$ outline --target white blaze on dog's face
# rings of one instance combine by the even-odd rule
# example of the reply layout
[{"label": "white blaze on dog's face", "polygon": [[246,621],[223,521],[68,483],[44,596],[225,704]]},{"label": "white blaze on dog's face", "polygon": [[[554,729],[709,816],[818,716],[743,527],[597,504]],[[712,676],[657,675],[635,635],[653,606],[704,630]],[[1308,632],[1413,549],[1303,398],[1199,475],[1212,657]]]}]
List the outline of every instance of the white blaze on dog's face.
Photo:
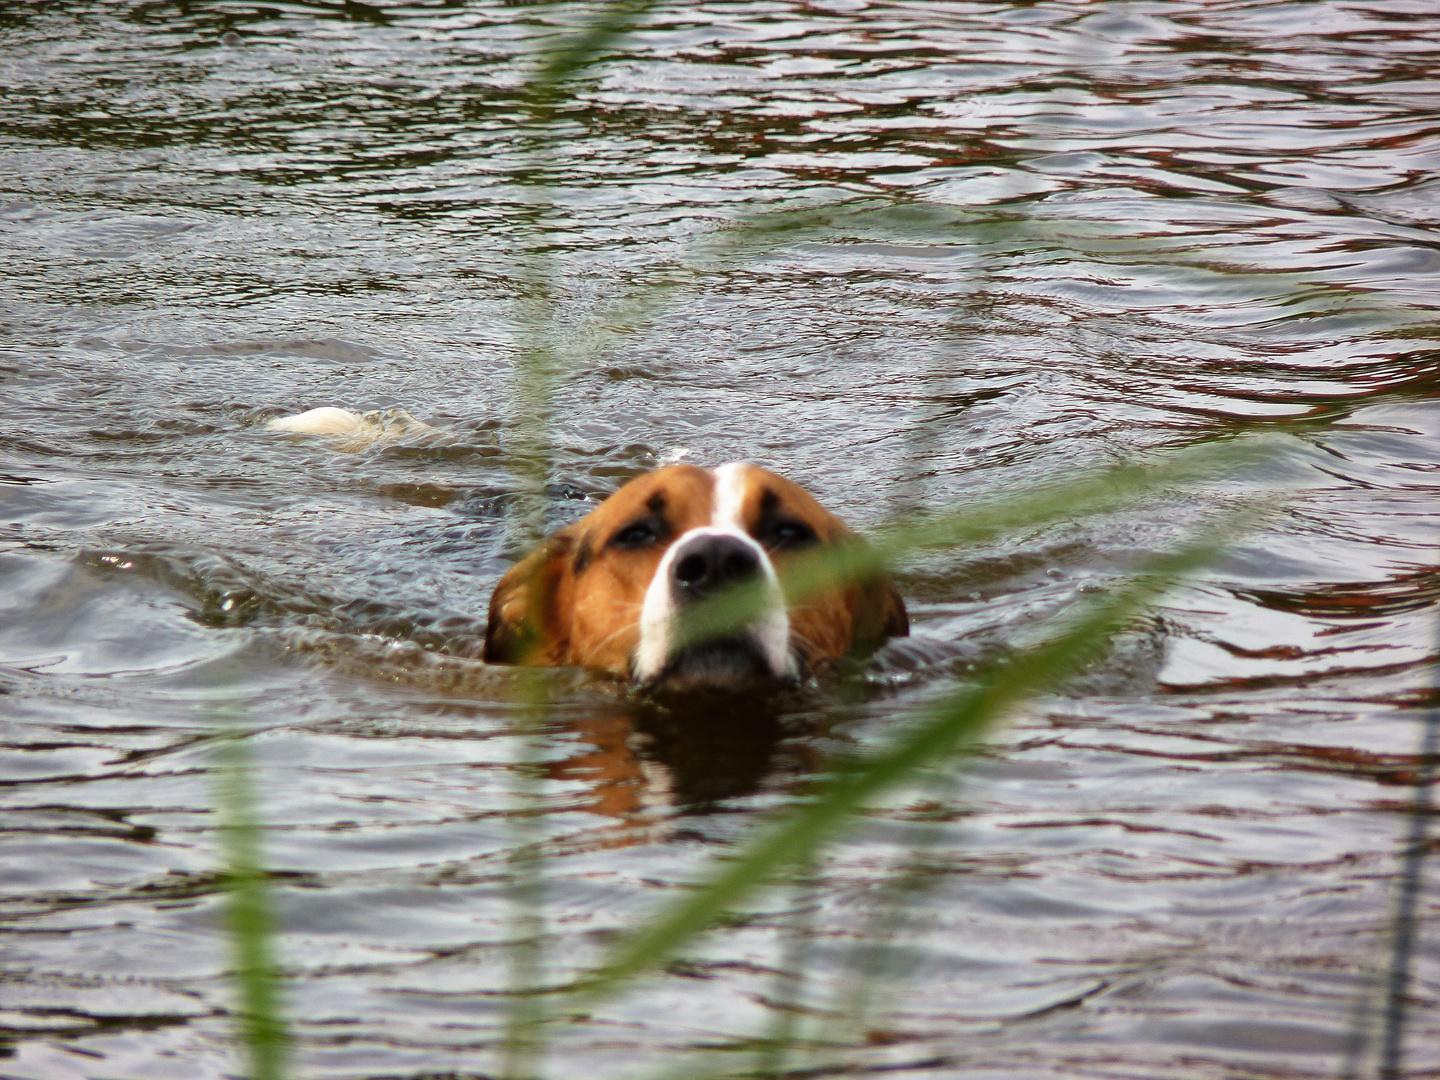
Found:
[{"label": "white blaze on dog's face", "polygon": [[[632,480],[585,518],[551,537],[501,579],[491,600],[484,659],[492,662],[581,666],[671,688],[740,686],[772,680],[791,681],[818,665],[873,648],[887,638],[909,632],[904,606],[892,584],[883,577],[840,587],[787,607],[778,578],[787,560],[818,547],[861,542],[800,487],[760,467],[737,462],[711,471],[681,463]],[[708,642],[682,643],[676,630],[686,606],[738,584],[758,583],[763,600],[758,614],[746,625]]]}]

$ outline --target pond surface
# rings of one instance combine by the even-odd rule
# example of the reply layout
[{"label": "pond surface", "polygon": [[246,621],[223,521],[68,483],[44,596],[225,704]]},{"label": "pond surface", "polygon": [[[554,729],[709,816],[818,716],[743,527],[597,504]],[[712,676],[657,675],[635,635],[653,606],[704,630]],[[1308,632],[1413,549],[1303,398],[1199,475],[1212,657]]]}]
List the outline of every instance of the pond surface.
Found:
[{"label": "pond surface", "polygon": [[[1435,658],[1440,520],[1440,16],[1431,2],[950,3],[939,0],[661,4],[537,131],[518,96],[529,55],[576,10],[514,3],[124,3],[10,4],[0,16],[0,341],[0,1076],[39,1080],[237,1076],[214,807],[217,733],[244,724],[256,768],[301,1077],[495,1076],[515,949],[509,871],[519,844],[542,841],[544,981],[568,978],[814,783],[832,749],[875,746],[956,676],[1248,495],[1274,512],[1062,694],[1030,704],[978,756],[877,807],[800,887],[763,895],[657,978],[554,1033],[547,1076],[630,1077],[754,1068],[754,1041],[790,1017],[804,1040],[786,1067],[916,1077],[1319,1077],[1372,1075],[1401,863]],[[1144,504],[914,561],[899,574],[915,630],[856,678],[740,719],[658,714],[582,677],[557,676],[544,732],[530,738],[515,674],[474,660],[490,588],[526,545],[516,513],[516,357],[531,299],[539,206],[562,337],[579,357],[557,380],[551,425],[553,520],[571,520],[629,477],[668,460],[755,460],[793,477],[861,529],[908,507],[963,506],[1091,466],[1242,430],[1272,433],[1271,455],[1237,473]],[[320,405],[407,410],[442,433],[355,453],[266,433],[264,420]],[[1440,1061],[1440,896],[1422,890],[1406,1061],[1416,1071]],[[716,230],[765,210],[837,205],[828,225],[773,234],[739,257],[704,255]],[[587,353],[587,321],[647,283],[683,280],[656,316]],[[884,941],[891,969],[859,1027],[829,1020]],[[919,849],[898,932],[883,895]]]}]

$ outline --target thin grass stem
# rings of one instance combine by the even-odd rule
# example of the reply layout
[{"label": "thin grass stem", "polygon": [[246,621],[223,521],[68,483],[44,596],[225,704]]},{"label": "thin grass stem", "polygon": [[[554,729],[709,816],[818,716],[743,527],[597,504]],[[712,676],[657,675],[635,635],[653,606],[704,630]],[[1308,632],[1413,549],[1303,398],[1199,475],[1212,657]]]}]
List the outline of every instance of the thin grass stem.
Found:
[{"label": "thin grass stem", "polygon": [[1238,514],[1180,551],[1151,560],[1139,573],[1104,599],[1087,605],[1047,640],[986,668],[974,681],[924,708],[905,732],[873,754],[838,763],[831,779],[815,797],[766,830],[686,896],[660,912],[648,928],[623,940],[599,969],[570,989],[579,1002],[590,1003],[615,993],[639,975],[654,969],[780,872],[810,858],[845,830],[863,807],[910,780],[919,769],[971,747],[990,723],[1025,699],[1051,689],[1098,655],[1141,609],[1184,574],[1213,556],[1242,519]]},{"label": "thin grass stem", "polygon": [[772,983],[771,1003],[772,1021],[760,1040],[751,1073],[761,1080],[773,1080],[785,1074],[788,1056],[797,1042],[797,1033],[804,1004],[807,971],[816,909],[818,905],[814,860],[802,858],[791,876],[790,901],[792,913],[784,922],[781,951]]},{"label": "thin grass stem", "polygon": [[[875,995],[881,983],[894,974],[895,939],[914,930],[913,906],[908,903],[939,881],[929,854],[937,848],[946,831],[944,822],[932,818],[918,823],[919,833],[895,869],[880,886],[845,968],[851,977],[838,981],[822,1038],[818,1041],[827,1046],[839,1045],[848,1036],[867,1033]],[[959,784],[954,771],[935,768],[926,787],[927,799],[939,809],[949,805]]]},{"label": "thin grass stem", "polygon": [[290,1037],[283,1015],[283,1003],[274,945],[276,926],[262,855],[262,833],[257,818],[248,742],[232,733],[218,740],[215,753],[216,802],[219,813],[218,831],[228,891],[225,916],[234,965],[232,975],[238,999],[236,1014],[237,1038],[247,1059],[249,1080],[282,1080],[286,1075]]},{"label": "thin grass stem", "polygon": [[[515,274],[520,285],[519,342],[516,361],[514,432],[511,460],[518,468],[520,526],[534,544],[547,530],[545,489],[551,466],[551,400],[564,369],[556,348],[556,263],[544,224],[554,206],[543,178],[554,148],[549,126],[565,84],[586,70],[615,40],[631,30],[655,0],[619,0],[602,6],[580,32],[559,37],[537,55],[523,93],[535,138],[531,159],[516,178],[530,196],[521,223],[526,244]],[[538,799],[536,768],[549,707],[548,683],[540,672],[522,672],[520,678],[523,708],[518,732],[519,759],[514,764],[509,822],[512,830],[507,878],[509,910],[509,995],[501,1052],[501,1073],[508,1080],[525,1080],[542,1072],[548,1003],[537,990],[544,977],[545,893],[541,853],[542,824],[532,810]]]}]

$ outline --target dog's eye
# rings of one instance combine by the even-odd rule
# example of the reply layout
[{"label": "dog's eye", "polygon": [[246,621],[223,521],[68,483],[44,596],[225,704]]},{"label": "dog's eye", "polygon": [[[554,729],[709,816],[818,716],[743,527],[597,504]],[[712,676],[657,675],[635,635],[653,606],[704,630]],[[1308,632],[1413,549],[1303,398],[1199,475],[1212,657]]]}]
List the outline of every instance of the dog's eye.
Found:
[{"label": "dog's eye", "polygon": [[785,519],[776,521],[766,526],[760,539],[767,546],[779,549],[799,547],[815,542],[818,538],[814,530],[809,526],[799,521]]},{"label": "dog's eye", "polygon": [[610,542],[612,546],[630,550],[646,548],[659,541],[660,533],[655,523],[648,521],[638,521],[624,527],[612,537]]}]

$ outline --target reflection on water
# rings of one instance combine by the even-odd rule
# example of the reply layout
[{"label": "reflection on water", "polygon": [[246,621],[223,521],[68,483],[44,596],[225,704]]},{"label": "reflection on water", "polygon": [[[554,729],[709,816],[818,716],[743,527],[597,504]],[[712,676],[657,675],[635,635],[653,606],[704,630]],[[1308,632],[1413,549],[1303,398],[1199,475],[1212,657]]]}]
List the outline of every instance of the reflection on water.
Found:
[{"label": "reflection on water", "polygon": [[[578,8],[488,3],[126,3],[15,4],[0,12],[0,241],[7,261],[0,301],[0,867],[0,1075],[34,1078],[232,1074],[210,777],[219,704],[252,727],[302,1076],[483,1075],[496,1067],[508,971],[507,859],[515,852],[515,776],[533,784],[546,897],[545,956],[557,973],[581,968],[773,810],[804,798],[831,752],[873,745],[929,695],[1240,496],[1260,496],[1276,514],[1066,692],[1034,706],[974,762],[960,789],[941,778],[872,812],[800,890],[758,899],[652,984],[568,1027],[546,1064],[552,1075],[635,1075],[709,1046],[701,1067],[740,1070],[780,1014],[825,1042],[795,1060],[919,1076],[1300,1077],[1374,1073],[1374,1017],[1435,655],[1440,259],[1438,16],[1424,3],[962,4],[873,0],[662,5],[556,116],[543,163],[518,94],[528,51]],[[511,378],[524,301],[521,223],[543,181],[563,326],[580,352],[587,318],[647,281],[691,281],[657,323],[564,375],[555,404],[551,513],[558,524],[661,460],[757,460],[793,477],[862,528],[908,505],[961,505],[1071,468],[1239,429],[1280,433],[1284,449],[1244,474],[1119,513],[911,562],[900,575],[916,629],[854,678],[758,709],[685,710],[559,672],[538,756],[521,748],[524,712],[512,672],[476,661],[489,589],[525,544],[513,517]],[[408,411],[443,434],[350,454],[265,432],[265,419],[321,405]],[[884,938],[874,903],[900,875],[906,927],[890,957],[898,972],[862,1031],[824,1023],[855,978],[857,950]],[[1407,1035],[1412,1069],[1430,1068],[1440,1044],[1433,894],[1423,893]],[[740,257],[675,269],[704,237],[759,210],[830,206]]]}]

